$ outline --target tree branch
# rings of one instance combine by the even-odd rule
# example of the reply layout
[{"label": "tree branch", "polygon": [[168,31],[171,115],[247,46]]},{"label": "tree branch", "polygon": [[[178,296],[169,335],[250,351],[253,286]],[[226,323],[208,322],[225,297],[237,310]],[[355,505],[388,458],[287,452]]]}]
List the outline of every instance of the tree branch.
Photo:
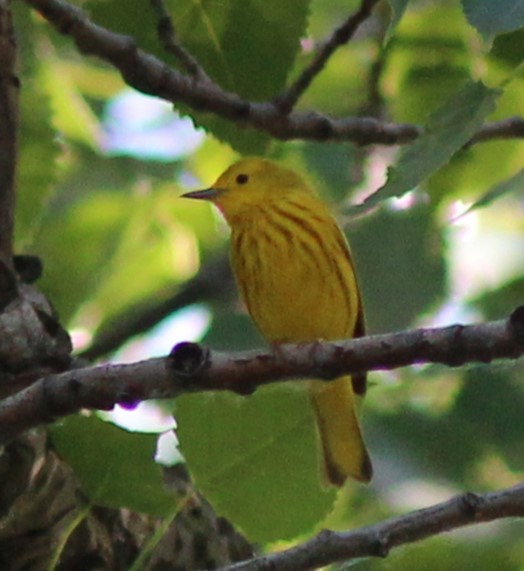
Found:
[{"label": "tree branch", "polygon": [[[82,10],[61,0],[25,0],[41,13],[60,32],[71,36],[81,52],[99,57],[119,70],[127,84],[142,92],[159,97],[174,103],[181,101],[195,110],[211,112],[223,118],[233,120],[240,124],[264,131],[281,140],[301,139],[321,141],[351,141],[360,145],[379,144],[390,145],[410,142],[421,134],[421,129],[415,125],[387,123],[369,117],[355,118],[332,118],[317,112],[303,112],[283,113],[274,102],[250,102],[242,99],[236,94],[224,91],[213,81],[197,81],[192,77],[186,76],[171,68],[154,56],[138,48],[132,38],[112,32],[92,22]],[[499,137],[498,129],[492,129],[483,140]]]},{"label": "tree branch", "polygon": [[379,0],[362,0],[361,4],[358,10],[353,14],[339,27],[334,30],[330,38],[323,43],[320,47],[310,63],[302,72],[296,81],[283,93],[275,99],[275,103],[283,113],[289,113],[296,104],[301,95],[304,93],[316,76],[320,73],[329,59],[338,47],[342,46],[350,40],[362,22],[366,20],[370,15],[373,8]]},{"label": "tree branch", "polygon": [[165,50],[175,56],[188,73],[198,81],[211,82],[211,80],[193,55],[186,50],[176,39],[176,34],[173,22],[163,0],[150,0],[152,6],[156,13],[158,22],[157,24],[158,36]]},{"label": "tree branch", "polygon": [[391,369],[412,364],[439,363],[456,367],[467,362],[489,362],[494,359],[516,359],[524,354],[524,305],[515,310],[508,319],[475,325],[454,325],[442,328],[419,329],[342,341],[281,345],[271,351],[254,351],[235,353],[212,352],[194,343],[182,343],[176,346],[169,357],[152,359],[132,364],[108,365],[80,369],[60,374],[48,375],[22,391],[0,402],[0,444],[10,440],[25,430],[86,408],[108,410],[116,404],[132,405],[147,399],[174,398],[184,393],[217,390],[229,390],[244,395],[250,394],[259,386],[284,380],[315,378],[330,380],[342,375],[372,370]]},{"label": "tree branch", "polygon": [[524,118],[515,116],[496,122],[486,123],[481,130],[473,136],[468,145],[472,145],[479,142],[489,141],[495,139],[524,138]]},{"label": "tree branch", "polygon": [[437,505],[352,531],[339,532],[323,531],[312,539],[290,549],[256,558],[223,568],[223,571],[290,571],[314,569],[334,563],[364,557],[386,557],[392,548],[416,541],[458,528],[482,522],[488,522],[503,518],[524,517],[524,483],[501,491],[484,494],[465,493]]},{"label": "tree branch", "polygon": [[16,43],[9,0],[0,0],[0,143],[0,257],[7,268],[12,268],[12,256],[14,225],[15,197],[15,179],[18,133],[18,107],[19,81],[16,71]]}]

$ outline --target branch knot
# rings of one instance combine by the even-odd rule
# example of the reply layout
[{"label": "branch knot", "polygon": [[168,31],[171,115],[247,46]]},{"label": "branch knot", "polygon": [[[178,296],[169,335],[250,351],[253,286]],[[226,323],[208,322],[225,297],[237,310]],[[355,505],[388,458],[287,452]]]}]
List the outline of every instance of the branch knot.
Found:
[{"label": "branch knot", "polygon": [[460,511],[466,515],[469,519],[475,519],[481,507],[483,502],[481,497],[477,494],[470,492],[466,492],[457,498],[459,503],[459,507]]},{"label": "branch knot", "polygon": [[386,558],[389,554],[390,550],[390,545],[389,534],[382,532],[377,533],[375,537],[374,537],[370,546],[370,555],[382,558]]},{"label": "branch knot", "polygon": [[511,314],[509,320],[509,324],[512,335],[519,344],[524,345],[524,305],[521,305],[514,310]]},{"label": "branch knot", "polygon": [[179,377],[188,378],[192,377],[202,370],[209,362],[210,354],[209,350],[196,343],[190,342],[184,342],[176,344],[171,351],[167,362],[169,370],[174,373]]}]

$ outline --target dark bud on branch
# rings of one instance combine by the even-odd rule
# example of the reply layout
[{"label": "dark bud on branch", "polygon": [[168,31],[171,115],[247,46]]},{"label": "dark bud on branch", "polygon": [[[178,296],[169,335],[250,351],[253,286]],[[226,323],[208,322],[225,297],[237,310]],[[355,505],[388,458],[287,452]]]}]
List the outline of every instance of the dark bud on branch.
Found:
[{"label": "dark bud on branch", "polygon": [[180,377],[190,378],[198,374],[209,361],[210,354],[209,350],[196,343],[188,342],[183,342],[174,346],[170,353],[168,363],[168,367],[170,371]]},{"label": "dark bud on branch", "polygon": [[23,283],[30,284],[34,283],[40,278],[43,272],[43,265],[41,261],[37,256],[27,255],[17,255],[13,257],[13,266],[20,279]]},{"label": "dark bud on branch", "polygon": [[18,289],[16,276],[11,269],[5,262],[4,260],[0,258],[0,311],[2,311],[18,296]]},{"label": "dark bud on branch", "polygon": [[514,310],[510,316],[509,321],[509,325],[512,331],[513,336],[517,342],[524,345],[524,306],[519,306]]}]

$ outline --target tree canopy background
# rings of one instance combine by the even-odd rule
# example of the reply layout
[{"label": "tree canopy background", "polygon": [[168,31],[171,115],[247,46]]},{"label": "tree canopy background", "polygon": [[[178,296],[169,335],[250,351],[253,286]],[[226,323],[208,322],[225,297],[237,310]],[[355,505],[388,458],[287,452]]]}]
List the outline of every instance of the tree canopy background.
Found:
[{"label": "tree canopy background", "polygon": [[[78,53],[67,27],[63,36],[28,5],[41,9],[37,1],[13,3],[22,79],[16,218],[16,252],[38,255],[45,268],[38,286],[52,302],[78,353],[93,359],[132,360],[166,353],[178,340],[198,340],[212,348],[230,351],[258,347],[264,344],[237,299],[225,256],[228,237],[224,223],[208,206],[178,199],[184,190],[207,187],[238,156],[257,154],[277,159],[304,173],[334,209],[346,230],[358,268],[370,334],[416,327],[505,318],[524,298],[523,94],[524,10],[517,1],[380,2],[350,38],[331,55],[290,112],[316,111],[332,118],[354,118],[363,130],[357,138],[326,127],[324,132],[254,124],[187,97],[171,103],[132,91],[117,69],[103,60]],[[337,499],[332,491],[321,491],[313,462],[298,505],[286,501],[296,485],[292,460],[315,450],[314,435],[304,414],[302,393],[280,388],[264,390],[249,400],[230,395],[188,395],[143,414],[161,420],[164,431],[173,413],[189,471],[214,508],[263,548],[282,547],[280,540],[295,541],[325,527],[349,529],[432,504],[465,490],[488,491],[516,484],[524,471],[524,370],[522,359],[457,368],[429,365],[372,374],[363,419],[377,474],[371,486],[349,485]],[[323,39],[360,7],[358,1],[189,1],[165,2],[176,32],[170,39],[193,55],[207,75],[223,89],[253,103],[274,101],[312,62]],[[158,436],[129,433],[91,416],[80,415],[60,421],[52,428],[53,444],[74,468],[92,502],[167,517],[176,513],[177,503],[162,489],[160,471],[152,462]],[[521,570],[524,557],[523,524],[498,521],[391,552],[386,563],[369,559],[358,563],[360,569],[480,569]],[[158,31],[159,3],[134,0],[89,0],[79,3],[93,23],[133,38],[137,46],[186,74],[190,66]],[[380,140],[364,117],[407,127],[396,137]],[[168,437],[163,454],[170,462],[180,459]],[[290,490],[275,475],[289,469]],[[491,135],[485,124],[503,127]],[[419,138],[411,125],[425,127]]]}]

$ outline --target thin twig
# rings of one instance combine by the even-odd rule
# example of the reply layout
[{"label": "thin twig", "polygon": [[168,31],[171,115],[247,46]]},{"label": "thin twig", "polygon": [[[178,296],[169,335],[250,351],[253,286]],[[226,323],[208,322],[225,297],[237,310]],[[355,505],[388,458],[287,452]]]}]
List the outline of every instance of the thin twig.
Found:
[{"label": "thin twig", "polygon": [[407,365],[433,362],[457,367],[468,362],[488,362],[494,359],[516,359],[524,354],[524,305],[514,311],[509,319],[474,325],[457,325],[441,328],[421,329],[336,342],[321,342],[281,345],[275,351],[256,351],[233,353],[212,352],[194,343],[183,343],[176,346],[169,358],[158,358],[133,364],[111,365],[84,368],[60,374],[49,375],[16,394],[0,402],[0,445],[28,429],[86,408],[108,410],[116,404],[134,404],[147,399],[174,398],[184,393],[220,390],[229,390],[244,395],[252,393],[257,387],[284,380],[300,381],[309,378],[330,380],[345,374],[352,374],[369,370],[392,369]]},{"label": "thin twig", "polygon": [[157,28],[159,38],[165,50],[175,56],[188,73],[198,81],[206,82],[211,81],[203,68],[194,56],[190,53],[177,41],[175,28],[171,16],[168,11],[163,0],[150,0],[153,8],[157,16]]},{"label": "thin twig", "polygon": [[9,0],[0,0],[0,256],[7,268],[12,268],[12,263],[15,202],[15,180],[18,134],[18,109],[19,81],[16,70],[16,42]]},{"label": "thin twig", "polygon": [[[367,79],[367,95],[366,100],[363,106],[360,110],[360,115],[370,115],[379,118],[383,118],[384,114],[384,99],[381,88],[381,81],[383,72],[386,66],[391,49],[391,43],[387,43],[379,52],[371,65]],[[382,13],[375,34],[375,40],[379,46],[383,45],[387,33],[389,21]]]},{"label": "thin twig", "polygon": [[524,483],[513,487],[495,492],[483,494],[465,493],[431,507],[419,510],[369,526],[350,531],[337,532],[323,531],[315,537],[301,544],[286,550],[266,555],[222,568],[222,571],[283,571],[312,570],[338,562],[353,560],[364,557],[386,557],[392,548],[414,542],[462,527],[483,522],[488,522],[504,518],[524,517]]},{"label": "thin twig", "polygon": [[468,147],[479,142],[483,142],[495,139],[524,138],[524,118],[515,116],[496,122],[486,123],[480,131],[475,134],[469,142]]},{"label": "thin twig", "polygon": [[332,34],[320,47],[309,64],[302,72],[296,81],[283,93],[275,99],[275,103],[282,113],[289,113],[317,75],[321,72],[327,62],[337,48],[347,43],[352,37],[362,22],[364,22],[370,15],[373,8],[379,0],[363,0],[358,10],[353,14],[340,26],[334,30]]}]

